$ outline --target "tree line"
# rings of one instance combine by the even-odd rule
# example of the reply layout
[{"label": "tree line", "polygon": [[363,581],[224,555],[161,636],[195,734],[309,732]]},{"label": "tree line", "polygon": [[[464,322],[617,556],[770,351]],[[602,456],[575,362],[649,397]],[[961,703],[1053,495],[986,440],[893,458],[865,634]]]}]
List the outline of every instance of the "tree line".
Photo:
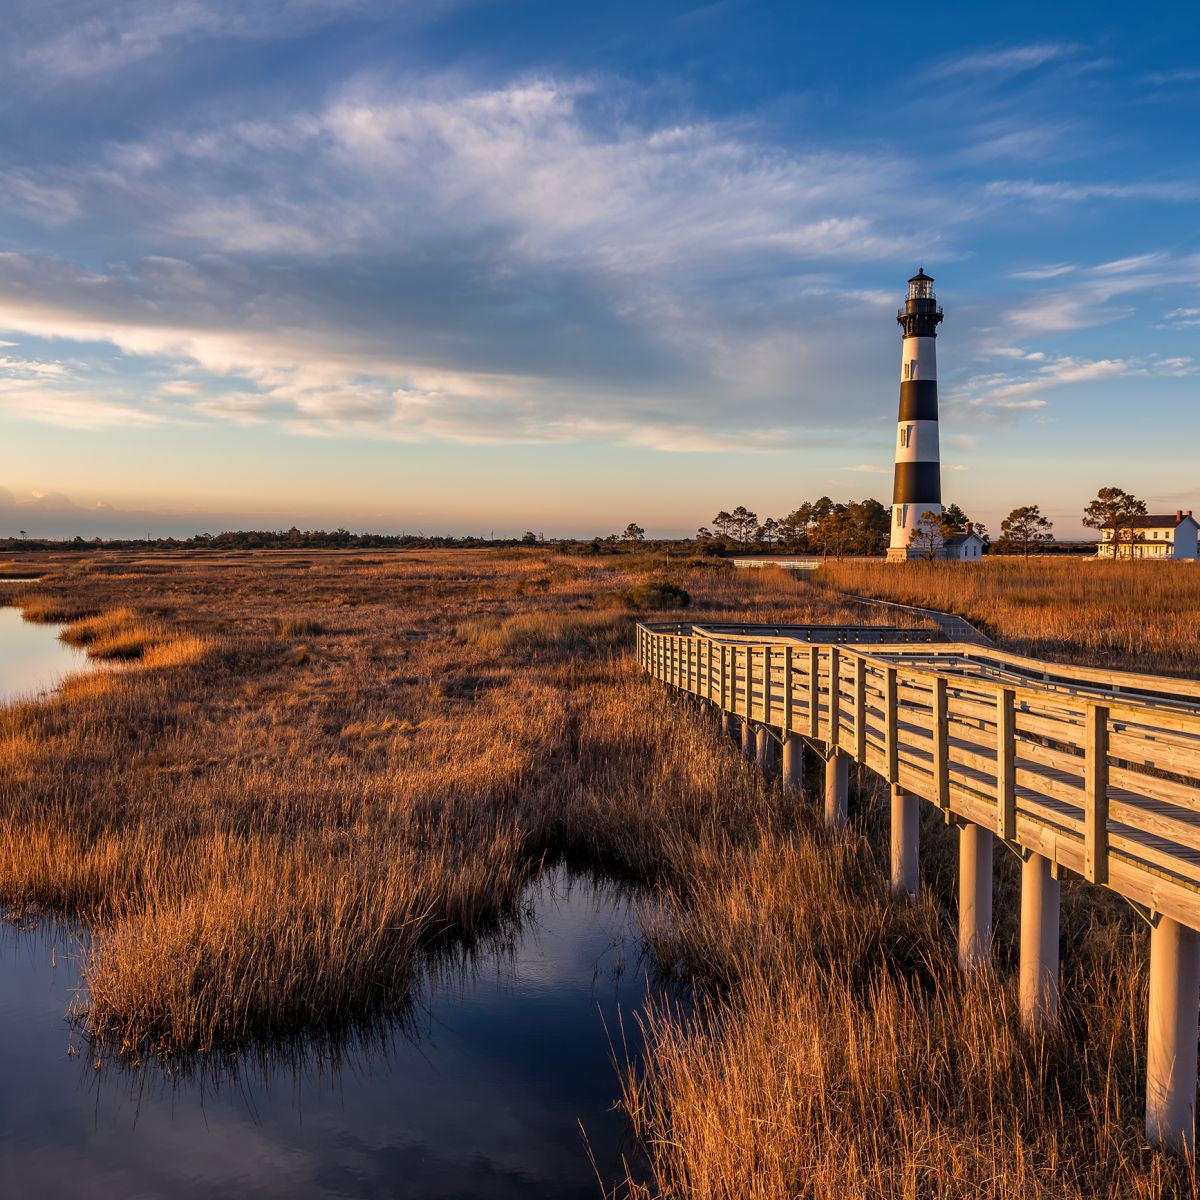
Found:
[{"label": "tree line", "polygon": [[[778,550],[794,553],[812,553],[835,558],[850,556],[878,556],[886,553],[890,537],[891,509],[873,497],[839,504],[826,495],[803,503],[781,518],[769,517],[761,521],[756,513],[741,504],[731,511],[720,510],[708,525],[697,530],[697,541],[726,550]],[[957,504],[948,504],[939,518],[946,532],[961,532],[970,519]]]},{"label": "tree line", "polygon": [[[804,502],[786,516],[761,518],[745,505],[717,512],[708,526],[699,528],[695,539],[710,550],[812,553],[830,557],[885,555],[890,541],[891,508],[873,498],[839,503],[826,496]],[[925,513],[914,539],[933,556],[948,537],[965,532],[968,524],[984,543],[984,552],[1025,556],[1044,551],[1054,542],[1053,522],[1043,515],[1038,504],[1018,505],[1001,521],[999,538],[993,540],[984,523],[970,520],[959,504],[949,503],[938,513]],[[1105,486],[1083,510],[1082,524],[1103,534],[1110,530],[1115,555],[1133,557],[1135,546],[1145,539],[1137,520],[1147,514],[1146,503],[1119,487]],[[611,542],[642,542],[645,530],[632,521],[623,533],[609,536]]]}]

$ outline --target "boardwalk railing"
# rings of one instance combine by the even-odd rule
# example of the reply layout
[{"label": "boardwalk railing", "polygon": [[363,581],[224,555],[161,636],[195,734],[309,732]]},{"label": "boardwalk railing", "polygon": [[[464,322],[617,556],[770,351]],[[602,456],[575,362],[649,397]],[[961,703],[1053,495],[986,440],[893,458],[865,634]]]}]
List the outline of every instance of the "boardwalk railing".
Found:
[{"label": "boardwalk railing", "polygon": [[1031,1027],[1054,1022],[1058,1012],[1059,879],[1069,873],[1117,892],[1144,915],[1152,927],[1147,1065],[1147,1133],[1157,1144],[1193,1147],[1197,1080],[1197,1017],[1200,1010],[1200,738],[1200,682],[1049,664],[973,645],[934,642],[929,630],[867,627],[639,624],[638,661],[653,677],[720,710],[727,732],[739,733],[744,752],[769,770],[781,744],[784,786],[801,787],[805,743],[825,759],[825,813],[832,827],[846,821],[850,761],[879,772],[892,786],[892,886],[913,897],[918,887],[918,807],[921,800],[937,805],[960,829],[959,954],[965,969],[991,958],[991,851],[998,836],[1022,858],[1020,995],[1023,1018]]}]

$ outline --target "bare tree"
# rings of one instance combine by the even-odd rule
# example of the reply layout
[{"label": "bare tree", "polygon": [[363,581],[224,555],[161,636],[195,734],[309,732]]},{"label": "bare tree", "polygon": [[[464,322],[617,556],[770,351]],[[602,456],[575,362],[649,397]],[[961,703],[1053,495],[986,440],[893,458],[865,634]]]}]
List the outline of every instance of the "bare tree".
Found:
[{"label": "bare tree", "polygon": [[1102,539],[1106,530],[1111,530],[1111,543],[1114,558],[1120,558],[1122,545],[1127,545],[1130,559],[1134,558],[1134,546],[1143,536],[1136,528],[1134,523],[1137,518],[1145,516],[1147,511],[1145,502],[1117,487],[1101,487],[1096,498],[1085,507],[1082,523],[1101,532]]},{"label": "bare tree", "polygon": [[922,513],[910,537],[910,546],[919,554],[932,560],[940,557],[945,541],[945,527],[942,516],[939,512],[927,511]]},{"label": "bare tree", "polygon": [[1028,558],[1033,550],[1053,540],[1052,530],[1052,522],[1042,516],[1038,505],[1029,505],[1016,508],[1001,522],[1002,540],[1006,547],[1011,546],[1022,553],[1023,557]]}]

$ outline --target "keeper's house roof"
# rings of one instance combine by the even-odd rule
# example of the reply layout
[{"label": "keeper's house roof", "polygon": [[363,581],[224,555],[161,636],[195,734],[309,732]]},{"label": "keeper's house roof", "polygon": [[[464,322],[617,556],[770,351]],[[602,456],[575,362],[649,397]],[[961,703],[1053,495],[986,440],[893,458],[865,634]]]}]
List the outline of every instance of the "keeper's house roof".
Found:
[{"label": "keeper's house roof", "polygon": [[982,545],[982,538],[977,532],[971,531],[966,532],[959,532],[947,535],[943,539],[943,546],[950,547],[960,545],[970,540],[974,540],[979,541]]},{"label": "keeper's house roof", "polygon": [[[1191,521],[1197,524],[1191,511],[1185,512],[1178,511],[1170,514],[1149,515],[1133,518],[1123,524],[1123,528],[1144,529],[1151,529],[1176,528],[1185,521]],[[1112,526],[1105,526],[1106,530]]]}]

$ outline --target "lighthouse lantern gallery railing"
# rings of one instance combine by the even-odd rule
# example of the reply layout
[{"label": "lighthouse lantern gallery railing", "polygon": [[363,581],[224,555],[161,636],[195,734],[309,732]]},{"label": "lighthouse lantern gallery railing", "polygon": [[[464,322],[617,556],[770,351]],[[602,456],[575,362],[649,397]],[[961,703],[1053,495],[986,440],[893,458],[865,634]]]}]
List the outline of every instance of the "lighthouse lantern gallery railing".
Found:
[{"label": "lighthouse lantern gallery railing", "polygon": [[917,886],[917,807],[921,800],[936,805],[960,830],[960,959],[968,969],[989,958],[991,934],[991,855],[995,837],[1010,845],[1022,859],[1021,1008],[1027,1025],[1051,1023],[1057,1015],[1059,879],[1068,873],[1117,892],[1152,924],[1147,1062],[1147,1133],[1157,1144],[1192,1147],[1197,1077],[1197,1015],[1200,1004],[1200,734],[1200,682],[1053,665],[971,645],[932,643],[928,631],[850,627],[639,624],[637,634],[638,663],[655,678],[712,706],[762,767],[774,766],[776,747],[783,747],[783,785],[800,788],[805,744],[825,759],[825,818],[834,826],[845,820],[849,762],[861,763],[891,783],[893,889],[914,894]]}]

